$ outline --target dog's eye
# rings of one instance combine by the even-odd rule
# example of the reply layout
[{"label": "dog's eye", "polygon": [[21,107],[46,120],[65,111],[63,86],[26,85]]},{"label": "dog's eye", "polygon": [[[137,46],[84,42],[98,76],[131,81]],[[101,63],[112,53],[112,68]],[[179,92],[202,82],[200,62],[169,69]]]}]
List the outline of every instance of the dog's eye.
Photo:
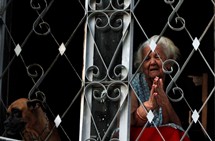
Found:
[{"label": "dog's eye", "polygon": [[22,117],[22,114],[20,110],[18,109],[13,109],[12,112],[14,117],[20,117],[18,118]]}]

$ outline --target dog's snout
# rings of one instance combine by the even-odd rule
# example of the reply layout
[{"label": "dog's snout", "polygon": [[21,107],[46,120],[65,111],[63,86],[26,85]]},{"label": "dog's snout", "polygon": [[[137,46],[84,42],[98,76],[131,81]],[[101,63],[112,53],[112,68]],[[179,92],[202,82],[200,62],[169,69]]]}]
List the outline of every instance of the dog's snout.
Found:
[{"label": "dog's snout", "polygon": [[7,117],[7,118],[3,123],[4,127],[5,127],[9,126],[11,119],[11,117]]},{"label": "dog's snout", "polygon": [[7,117],[7,118],[3,123],[5,131],[7,135],[14,135],[20,132],[24,129],[26,123],[24,122],[22,118],[18,118],[11,115]]}]

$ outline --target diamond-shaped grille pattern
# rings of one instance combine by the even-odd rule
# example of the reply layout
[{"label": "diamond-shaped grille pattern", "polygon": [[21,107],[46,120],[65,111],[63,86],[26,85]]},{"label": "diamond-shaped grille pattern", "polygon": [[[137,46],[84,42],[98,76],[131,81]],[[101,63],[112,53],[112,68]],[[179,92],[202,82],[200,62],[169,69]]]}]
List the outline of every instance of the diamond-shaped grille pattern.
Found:
[{"label": "diamond-shaped grille pattern", "polygon": [[196,124],[197,120],[198,122],[199,116],[199,115],[197,111],[195,109],[192,115],[192,118]]},{"label": "diamond-shaped grille pattern", "polygon": [[[131,89],[140,105],[144,105],[143,97],[133,87],[132,80],[141,69],[141,64],[135,64],[135,52],[140,44],[153,35],[166,36],[171,38],[180,50],[181,59],[170,63],[175,64],[177,68],[172,67],[171,71],[167,73],[165,87],[169,99],[181,122],[185,134],[181,136],[180,141],[188,134],[191,140],[212,141],[214,136],[214,92],[215,88],[214,81],[215,77],[214,68],[214,40],[213,35],[214,3],[209,0],[190,2],[179,1],[135,0],[106,0],[94,1],[84,0],[56,1],[52,0],[38,1],[14,1],[1,0],[1,4],[0,53],[1,115],[1,139],[23,140],[24,135],[21,129],[5,127],[7,109],[12,102],[21,97],[29,98],[28,108],[35,111],[40,105],[45,112],[44,125],[36,124],[41,132],[36,134],[31,134],[31,138],[45,140],[53,135],[56,127],[62,141],[92,141],[110,141],[114,140],[127,141],[140,140],[146,133],[148,137],[148,126],[152,127],[159,139],[166,140],[166,136],[162,133],[163,127],[171,125],[158,126],[157,123],[162,122],[153,110],[146,111],[148,107],[144,107],[146,118],[140,116],[141,122],[146,121],[133,139],[129,128],[132,118],[136,116],[131,114]],[[163,65],[170,64],[163,61],[159,53],[155,58],[153,71],[157,69],[159,60]],[[156,41],[151,41],[149,54],[155,51],[157,46]],[[17,129],[16,133],[11,137],[9,129]],[[148,55],[139,62],[149,61]],[[162,108],[166,103],[161,102],[157,106]],[[161,109],[162,115],[170,109]],[[144,89],[143,91],[151,94],[149,90]],[[37,103],[30,107],[31,102]],[[34,121],[43,116],[37,116]],[[181,126],[174,126],[175,130]],[[168,119],[174,118],[171,114]],[[46,133],[48,127],[52,128]],[[53,122],[53,127],[48,123]],[[169,51],[169,56],[173,55]],[[18,111],[15,115],[19,115]]]},{"label": "diamond-shaped grille pattern", "polygon": [[19,54],[20,54],[22,50],[19,44],[18,43],[14,50],[17,56],[19,56]]},{"label": "diamond-shaped grille pattern", "polygon": [[151,123],[154,117],[154,115],[152,111],[150,110],[147,115],[147,118],[150,123]]},{"label": "diamond-shaped grille pattern", "polygon": [[153,52],[154,52],[155,49],[157,45],[156,44],[154,40],[153,39],[150,43],[150,47]]},{"label": "diamond-shaped grille pattern", "polygon": [[200,44],[199,40],[196,38],[195,38],[192,44],[195,50],[197,50]]},{"label": "diamond-shaped grille pattern", "polygon": [[62,121],[59,115],[58,114],[54,121],[57,128],[59,126]]},{"label": "diamond-shaped grille pattern", "polygon": [[62,56],[66,50],[66,48],[64,44],[62,43],[60,47],[59,46],[59,51]]}]

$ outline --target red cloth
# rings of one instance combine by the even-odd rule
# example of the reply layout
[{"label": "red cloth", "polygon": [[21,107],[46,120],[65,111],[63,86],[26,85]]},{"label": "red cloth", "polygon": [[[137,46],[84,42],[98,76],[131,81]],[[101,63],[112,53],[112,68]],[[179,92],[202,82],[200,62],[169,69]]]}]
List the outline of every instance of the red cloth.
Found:
[{"label": "red cloth", "polygon": [[[162,135],[165,140],[166,141],[180,141],[184,133],[185,132],[183,132],[177,129],[167,126],[161,126],[163,127],[158,127],[158,130],[154,127],[149,127],[145,128],[140,136],[139,140],[136,140],[140,133],[142,129],[141,127],[131,127],[130,140],[131,141],[163,141],[162,137],[161,136]],[[184,141],[190,141],[189,137],[187,136],[185,136],[183,140]],[[159,129],[161,135],[158,132]]]}]

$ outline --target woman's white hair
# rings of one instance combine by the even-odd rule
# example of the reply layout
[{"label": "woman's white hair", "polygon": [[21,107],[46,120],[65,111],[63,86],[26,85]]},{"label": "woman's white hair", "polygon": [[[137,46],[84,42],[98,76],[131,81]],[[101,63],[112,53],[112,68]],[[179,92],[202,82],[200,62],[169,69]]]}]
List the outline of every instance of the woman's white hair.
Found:
[{"label": "woman's white hair", "polygon": [[173,41],[168,38],[164,36],[155,35],[153,36],[146,41],[142,43],[139,47],[138,51],[137,51],[135,60],[134,65],[135,67],[139,67],[139,66],[144,58],[142,57],[145,57],[141,55],[143,55],[142,49],[147,46],[149,46],[152,41],[156,43],[162,47],[166,56],[168,59],[172,59],[177,60],[179,58],[180,52],[176,45],[173,42]]}]

